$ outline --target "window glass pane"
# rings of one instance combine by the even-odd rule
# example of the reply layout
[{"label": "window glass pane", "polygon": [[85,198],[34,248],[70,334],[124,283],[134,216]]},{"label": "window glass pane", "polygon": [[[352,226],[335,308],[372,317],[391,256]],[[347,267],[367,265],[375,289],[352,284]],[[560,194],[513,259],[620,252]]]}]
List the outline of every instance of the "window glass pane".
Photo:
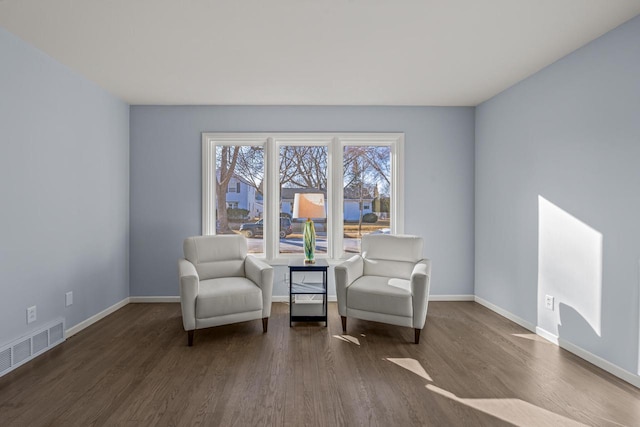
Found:
[{"label": "window glass pane", "polygon": [[264,245],[262,220],[264,208],[262,191],[264,172],[264,159],[263,148],[259,146],[221,145],[216,147],[216,234],[242,233],[248,238],[248,253],[264,253]]},{"label": "window glass pane", "polygon": [[316,254],[327,254],[327,227],[326,214],[329,208],[327,197],[327,174],[328,146],[321,146],[288,145],[280,147],[279,153],[280,199],[280,231],[279,252],[289,254],[304,254],[302,233],[304,224],[307,218],[292,218],[295,194],[322,193],[325,202],[324,213],[316,212],[312,218],[316,233]]},{"label": "window glass pane", "polygon": [[355,145],[351,146],[345,146],[343,154],[344,166],[343,173],[344,177],[343,188],[343,216],[344,231],[343,250],[348,253],[358,253],[361,249],[361,237],[366,234],[373,233],[390,234],[391,170],[391,151],[390,146],[374,145],[368,146]]}]

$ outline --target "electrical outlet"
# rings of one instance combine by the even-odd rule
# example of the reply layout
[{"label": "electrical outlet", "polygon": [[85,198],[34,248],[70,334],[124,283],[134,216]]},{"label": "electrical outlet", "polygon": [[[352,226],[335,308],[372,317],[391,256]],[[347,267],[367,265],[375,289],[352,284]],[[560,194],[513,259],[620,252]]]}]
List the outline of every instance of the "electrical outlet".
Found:
[{"label": "electrical outlet", "polygon": [[36,307],[37,306],[27,307],[27,324],[29,324],[37,320],[37,316]]},{"label": "electrical outlet", "polygon": [[548,309],[553,311],[554,309],[554,297],[549,295],[546,295],[545,298],[545,307]]},{"label": "electrical outlet", "polygon": [[72,305],[73,303],[73,292],[67,292],[65,295],[65,306],[67,307]]}]

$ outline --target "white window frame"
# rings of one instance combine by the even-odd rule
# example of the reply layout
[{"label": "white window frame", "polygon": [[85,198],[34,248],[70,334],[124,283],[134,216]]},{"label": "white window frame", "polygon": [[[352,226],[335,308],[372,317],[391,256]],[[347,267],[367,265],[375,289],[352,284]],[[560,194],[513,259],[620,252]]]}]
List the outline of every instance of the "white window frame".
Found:
[{"label": "white window frame", "polygon": [[216,146],[228,145],[263,146],[265,174],[263,184],[264,222],[264,258],[273,264],[286,263],[289,258],[302,256],[299,254],[280,254],[278,234],[279,224],[279,155],[280,147],[284,145],[306,145],[327,146],[328,151],[327,178],[327,197],[330,208],[327,213],[327,253],[317,257],[339,259],[352,255],[344,253],[343,244],[343,155],[345,146],[359,145],[363,146],[378,145],[390,146],[391,177],[390,226],[392,234],[404,234],[404,133],[339,133],[319,132],[297,133],[226,133],[204,132],[202,136],[202,235],[211,235],[216,233],[216,203],[215,182]]}]

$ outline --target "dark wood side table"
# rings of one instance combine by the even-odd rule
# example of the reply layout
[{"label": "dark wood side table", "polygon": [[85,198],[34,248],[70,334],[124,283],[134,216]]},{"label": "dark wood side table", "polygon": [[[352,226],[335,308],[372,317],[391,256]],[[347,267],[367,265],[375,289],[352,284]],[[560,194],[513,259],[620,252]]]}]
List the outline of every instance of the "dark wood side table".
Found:
[{"label": "dark wood side table", "polygon": [[[326,259],[317,259],[315,263],[311,264],[306,264],[302,258],[290,259],[288,266],[289,270],[290,304],[290,326],[292,326],[292,322],[319,322],[324,321],[326,326],[328,325],[327,318],[327,285],[328,263]],[[322,295],[322,303],[295,303],[295,295]],[[298,273],[307,273],[310,272],[322,272],[322,282],[318,283],[314,282],[304,282],[305,276]],[[295,282],[294,278],[299,278]]]}]

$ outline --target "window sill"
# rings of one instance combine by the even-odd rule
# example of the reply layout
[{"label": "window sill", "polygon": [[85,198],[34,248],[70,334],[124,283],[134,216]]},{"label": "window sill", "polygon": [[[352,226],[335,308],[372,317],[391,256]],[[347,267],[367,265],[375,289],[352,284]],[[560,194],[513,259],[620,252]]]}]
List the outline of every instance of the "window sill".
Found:
[{"label": "window sill", "polygon": [[[248,254],[255,256],[268,264],[272,266],[287,266],[290,260],[296,258],[302,258],[302,255],[298,256],[299,257],[294,256],[286,257],[280,257],[268,260],[263,256],[254,255],[252,254]],[[352,254],[348,257],[335,259],[331,258],[324,257],[320,257],[317,259],[325,259],[328,263],[330,267],[337,265],[343,262],[355,254]]]}]

